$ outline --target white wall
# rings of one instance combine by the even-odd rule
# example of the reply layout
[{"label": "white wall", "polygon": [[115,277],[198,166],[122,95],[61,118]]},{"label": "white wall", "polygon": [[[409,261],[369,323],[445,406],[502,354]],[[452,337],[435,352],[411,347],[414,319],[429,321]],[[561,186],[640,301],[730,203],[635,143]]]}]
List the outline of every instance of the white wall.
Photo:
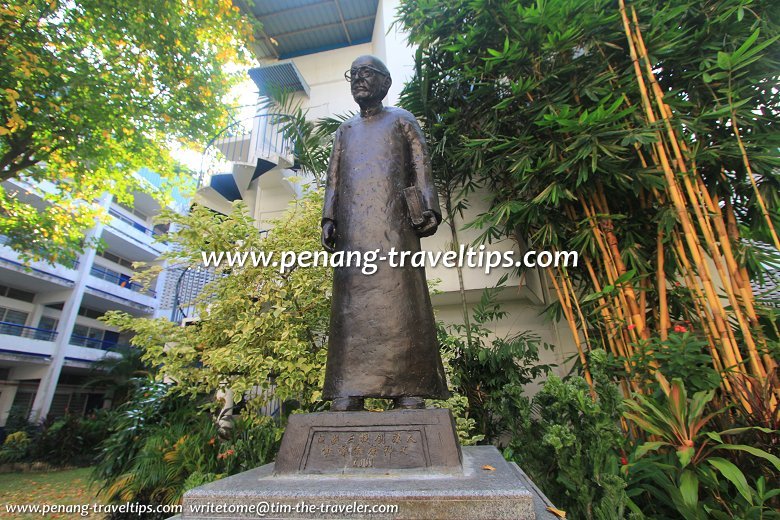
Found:
[{"label": "white wall", "polygon": [[414,74],[414,49],[407,45],[406,34],[399,31],[398,26],[391,27],[396,15],[396,9],[399,4],[398,0],[379,0],[373,36],[374,54],[383,60],[391,72],[393,83],[385,100],[386,105],[396,105],[401,91],[405,82]]},{"label": "white wall", "polygon": [[309,119],[316,119],[327,116],[357,111],[358,109],[351,96],[349,86],[344,77],[344,72],[349,69],[354,59],[361,55],[373,54],[373,47],[371,43],[357,45],[294,58],[292,60],[310,88],[310,97],[299,93],[298,99],[302,102],[302,106],[309,109]]},{"label": "white wall", "polygon": [[400,32],[397,27],[390,28],[395,16],[395,11],[398,5],[398,0],[379,0],[372,42],[294,58],[292,60],[311,89],[308,100],[302,93],[298,98],[309,111],[310,118],[315,119],[331,115],[358,111],[357,106],[351,98],[349,87],[344,78],[343,73],[350,68],[352,61],[360,55],[372,54],[380,58],[387,66],[391,73],[393,83],[384,101],[386,105],[393,106],[397,104],[399,95],[405,82],[412,76],[414,65],[414,50],[406,44],[406,35]]}]

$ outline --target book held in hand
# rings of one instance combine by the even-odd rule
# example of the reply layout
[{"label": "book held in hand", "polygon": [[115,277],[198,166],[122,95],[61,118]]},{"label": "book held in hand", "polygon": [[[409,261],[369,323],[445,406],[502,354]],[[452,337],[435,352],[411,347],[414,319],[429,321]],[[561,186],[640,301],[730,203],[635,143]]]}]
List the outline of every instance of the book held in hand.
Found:
[{"label": "book held in hand", "polygon": [[409,213],[413,227],[418,228],[422,226],[425,221],[423,214],[424,211],[421,191],[415,186],[411,186],[404,189],[403,191],[409,211]]}]

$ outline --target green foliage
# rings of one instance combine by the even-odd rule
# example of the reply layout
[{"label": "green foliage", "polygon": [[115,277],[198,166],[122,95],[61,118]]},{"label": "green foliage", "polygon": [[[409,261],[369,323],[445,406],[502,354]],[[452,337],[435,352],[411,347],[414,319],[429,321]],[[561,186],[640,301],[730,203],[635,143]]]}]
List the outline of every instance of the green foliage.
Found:
[{"label": "green foliage", "polygon": [[[722,409],[708,414],[706,410],[713,397],[713,391],[699,391],[689,398],[682,381],[676,378],[662,399],[638,395],[632,400],[626,400],[626,418],[657,439],[637,445],[626,468],[637,508],[652,518],[677,516],[689,519],[720,518],[776,518],[780,516],[772,506],[771,499],[780,494],[780,489],[769,487],[780,470],[780,458],[756,447],[730,442],[733,437],[755,429],[775,435],[779,432],[760,427],[733,428],[719,432],[707,431],[707,427],[714,417],[726,411]],[[739,462],[736,454],[747,454],[761,463],[763,471],[746,473],[734,462]]]},{"label": "green foliage", "polygon": [[[458,374],[453,362],[453,358],[456,354],[453,346],[457,344],[459,339],[448,332],[443,322],[437,322],[437,336],[440,346],[440,350],[448,388],[451,392],[451,396],[446,400],[426,400],[426,408],[444,408],[450,410],[454,419],[459,443],[463,446],[475,445],[484,440],[484,435],[480,433],[477,422],[473,416],[471,407],[467,396],[462,393],[462,389],[456,382]],[[429,281],[429,286],[435,285],[438,281]]]},{"label": "green foliage", "polygon": [[72,465],[90,465],[97,454],[97,445],[108,436],[111,422],[110,413],[102,410],[85,417],[81,417],[68,413],[64,416],[52,421],[46,421],[41,429],[37,432],[30,450],[30,459],[38,461],[43,461],[53,465],[65,466]]},{"label": "green foliage", "polygon": [[506,315],[495,300],[497,291],[486,289],[474,311],[470,325],[453,325],[449,334],[440,332],[440,341],[445,352],[444,361],[448,363],[452,372],[451,383],[468,401],[468,414],[475,424],[475,431],[487,442],[495,441],[501,434],[513,432],[523,427],[530,414],[530,402],[524,394],[523,386],[550,372],[550,366],[538,363],[540,346],[546,349],[550,347],[531,334],[524,332],[496,338],[488,326],[503,319]]},{"label": "green foliage", "polygon": [[460,446],[468,446],[475,445],[484,440],[484,435],[478,433],[477,422],[472,416],[467,397],[461,394],[457,391],[453,391],[449,399],[441,401],[426,401],[426,408],[442,408],[450,410],[455,421],[456,432]]},{"label": "green foliage", "polygon": [[[153,431],[156,426],[163,428],[173,419],[173,423],[182,418],[182,424],[187,424],[193,415],[193,407],[188,400],[181,399],[176,400],[168,395],[168,390],[165,384],[148,382],[139,380],[131,399],[118,408],[112,428],[113,433],[100,446],[100,456],[92,474],[94,482],[102,484],[104,490],[114,485],[119,476],[128,473],[133,466],[144,442],[140,442]],[[174,416],[176,410],[181,410],[180,416]]]},{"label": "green foliage", "polygon": [[564,380],[554,375],[549,375],[542,388],[532,401],[533,415],[526,419],[527,423],[522,429],[517,429],[504,453],[507,458],[518,463],[540,487],[557,507],[566,511],[572,518],[605,519],[623,518],[628,501],[626,493],[626,482],[619,473],[620,457],[625,441],[619,426],[619,420],[622,409],[618,389],[607,374],[606,353],[597,350],[590,353],[589,360],[597,394],[597,400],[592,399],[587,382],[581,376],[572,376]]},{"label": "green foliage", "polygon": [[92,463],[97,453],[97,445],[109,435],[110,412],[101,410],[91,414],[86,418],[67,413],[63,417],[47,420],[41,425],[27,422],[26,417],[22,410],[16,411],[12,410],[13,421],[10,416],[5,428],[10,433],[8,438],[23,438],[28,440],[24,450],[19,449],[13,452],[14,458],[13,462],[43,462],[56,466],[88,465]]},{"label": "green foliage", "polygon": [[[780,436],[771,432],[780,431],[780,409],[777,405],[775,396],[780,395],[780,368],[776,367],[773,371],[769,373],[763,383],[756,378],[747,376],[729,376],[729,383],[740,389],[745,398],[734,405],[729,414],[722,414],[715,418],[718,423],[719,428],[727,429],[735,426],[739,427],[760,426],[746,431],[741,436],[742,443],[759,448],[776,456],[780,456]],[[755,465],[756,459],[742,459],[739,466],[751,474],[761,474],[762,468]]]},{"label": "green foliage", "polygon": [[112,350],[120,356],[107,356],[93,363],[91,367],[91,374],[84,386],[89,387],[99,387],[105,389],[106,398],[111,400],[111,406],[115,407],[125,402],[131,396],[136,378],[148,376],[150,372],[149,368],[142,359],[142,353],[139,349],[129,346],[117,346]]},{"label": "green foliage", "polygon": [[721,385],[721,376],[714,368],[707,341],[690,332],[672,332],[665,341],[656,336],[640,341],[635,347],[636,354],[627,359],[619,358],[619,371],[623,369],[625,361],[631,368],[632,374],[621,373],[625,377],[638,379],[641,388],[652,388],[657,394],[662,391],[654,374],[658,370],[667,380],[680,379],[685,381],[687,388],[694,392],[713,390]]},{"label": "green foliage", "polygon": [[[470,224],[486,242],[513,237],[534,249],[577,250],[593,269],[570,269],[566,273],[583,312],[575,315],[576,328],[590,333],[591,346],[617,353],[609,344],[634,341],[624,327],[635,325],[621,288],[631,289],[642,298],[641,332],[660,329],[657,259],[660,230],[668,292],[664,306],[673,321],[688,321],[702,333],[711,330],[701,319],[692,300],[693,287],[684,286],[686,271],[673,247],[680,217],[668,196],[656,196],[668,189],[658,158],[658,139],[668,140],[661,123],[649,122],[643,111],[643,98],[616,1],[562,0],[553,2],[458,0],[449,2],[405,0],[398,6],[399,24],[419,47],[414,76],[403,91],[402,104],[422,120],[432,153],[432,168],[449,213],[461,212],[476,189],[489,193],[491,207]],[[758,280],[779,260],[745,166],[748,161],[776,228],[780,226],[779,92],[776,88],[780,28],[777,2],[770,0],[628,0],[628,17],[634,12],[648,50],[650,63],[672,115],[672,126],[689,172],[704,184],[693,188],[693,200],[704,186],[726,215],[734,214],[733,230],[715,240],[730,241],[737,263]],[[760,320],[771,337],[774,318],[769,309],[759,309]],[[554,301],[549,311],[559,319],[562,304]],[[731,326],[736,329],[735,309],[725,309]],[[738,127],[745,144],[745,159],[734,131]],[[692,215],[701,201],[692,200],[687,211]],[[703,226],[697,227],[699,243],[705,244]],[[735,331],[736,344],[741,342],[745,329]],[[610,251],[599,240],[609,233]],[[627,272],[613,272],[618,260]],[[710,256],[722,262],[721,254],[713,251]]]},{"label": "green foliage", "polygon": [[8,435],[0,448],[0,463],[5,463],[20,462],[26,458],[31,440],[25,431],[18,431]]},{"label": "green foliage", "polygon": [[139,502],[153,504],[176,504],[187,489],[272,461],[277,450],[281,431],[270,418],[237,420],[228,439],[220,439],[214,418],[204,410],[205,400],[196,401],[172,392],[166,384],[141,380],[130,400],[118,409],[113,426],[113,434],[101,444],[101,456],[93,471],[92,477],[94,481],[102,484],[101,496],[110,503]]},{"label": "green foliage", "polygon": [[[663,186],[661,172],[643,167],[634,146],[653,143],[655,129],[636,114],[641,101],[616,3],[608,0],[567,0],[551,2],[460,0],[445,3],[408,0],[399,6],[399,24],[410,32],[410,41],[420,46],[415,76],[403,92],[404,105],[424,120],[434,150],[433,165],[436,177],[456,179],[466,190],[477,183],[489,188],[493,198],[492,208],[473,223],[483,228],[485,239],[514,234],[516,227],[538,247],[577,248],[582,253],[596,253],[596,245],[585,224],[567,217],[566,207],[591,194],[604,193],[619,227],[619,248],[627,265],[641,275],[654,261],[657,220],[667,215],[666,206],[647,207],[638,203],[639,192]],[[776,3],[769,0],[674,1],[634,0],[629,5],[635,8],[662,87],[672,93],[665,99],[682,122],[693,160],[712,188],[736,205],[745,225],[756,231],[752,237],[765,237],[728,115],[729,106],[736,110],[763,196],[775,212],[780,205],[777,150],[780,140],[776,127],[779,91],[769,88],[778,69],[777,38],[779,31]],[[750,268],[762,270],[758,264],[747,258]],[[745,247],[746,256],[760,253]]]},{"label": "green foliage", "polygon": [[[0,158],[0,181],[12,178],[54,182],[53,192],[42,195],[52,204],[49,211],[40,212],[22,197],[0,187],[0,233],[9,236],[11,245],[34,256],[55,260],[61,255],[80,248],[84,230],[93,224],[94,210],[78,201],[92,201],[108,190],[120,201],[131,204],[133,190],[151,192],[163,201],[177,175],[168,151],[175,140],[186,146],[206,142],[226,121],[225,97],[242,74],[225,72],[227,62],[243,62],[248,56],[242,42],[251,38],[251,24],[226,0],[159,1],[139,9],[137,2],[121,0],[108,3],[97,0],[62,1],[21,0],[0,3]],[[165,181],[161,192],[130,175],[145,166],[161,174]]]},{"label": "green foliage", "polygon": [[24,431],[31,436],[38,430],[38,425],[29,422],[29,411],[26,406],[17,404],[12,406],[9,412],[4,429],[7,432],[13,433],[14,432]]},{"label": "green foliage", "polygon": [[[282,401],[296,399],[303,408],[311,410],[321,406],[320,395],[324,372],[332,274],[328,267],[290,268],[281,273],[279,267],[229,266],[224,262],[217,270],[217,277],[204,288],[197,301],[198,325],[188,327],[180,327],[165,320],[137,319],[122,313],[107,313],[108,322],[121,329],[134,331],[133,345],[143,349],[145,361],[176,382],[174,390],[193,395],[213,393],[221,389],[231,389],[238,399],[257,385],[263,388],[274,388],[273,396]],[[218,251],[249,251],[279,254],[283,251],[316,251],[320,249],[318,233],[323,194],[311,190],[305,197],[293,203],[285,216],[271,223],[272,231],[265,237],[257,231],[243,204],[239,203],[229,216],[218,215],[205,208],[196,206],[189,215],[166,214],[177,230],[167,238],[174,246],[166,257],[172,265],[199,267],[203,261],[201,252]],[[270,394],[258,392],[251,405],[262,405]]]},{"label": "green foliage", "polygon": [[[689,206],[702,207],[697,195],[705,187],[734,229],[715,240],[730,244],[739,267],[745,267],[750,278],[759,280],[778,259],[745,166],[748,161],[776,228],[780,222],[779,93],[775,86],[778,68],[779,4],[770,0],[630,0],[628,17],[636,10],[635,32],[642,30],[653,72],[671,112],[675,139],[667,139],[662,126],[648,120],[617,2],[602,0],[563,0],[551,2],[472,0],[403,0],[398,8],[399,24],[419,47],[414,77],[402,94],[403,105],[422,120],[432,152],[432,167],[449,214],[461,213],[475,189],[489,193],[491,207],[469,225],[481,230],[480,240],[488,242],[512,237],[534,249],[577,250],[592,270],[570,269],[565,274],[579,306],[574,326],[588,335],[596,399],[592,400],[586,381],[576,376],[563,380],[551,376],[532,404],[534,414],[518,412],[508,455],[520,463],[555,503],[575,518],[615,518],[659,511],[658,518],[679,518],[680,510],[664,509],[671,499],[643,494],[618,471],[618,452],[631,449],[619,426],[622,407],[617,387],[606,372],[604,348],[635,342],[640,333],[660,330],[661,300],[656,282],[662,273],[667,282],[666,308],[673,322],[687,322],[704,334],[712,322],[702,323],[692,294],[698,279],[690,286],[683,285],[688,274],[704,276],[701,265],[684,268],[673,246],[680,216],[664,193],[669,189],[658,160],[660,138],[680,146],[687,167],[704,185],[694,185]],[[637,354],[626,360],[633,376],[659,392],[654,373],[683,379],[704,398],[730,373],[717,374],[701,340],[694,335],[673,333],[667,342],[652,338],[637,345]],[[777,415],[772,387],[746,377],[730,384],[750,388],[729,418],[751,426],[775,423]],[[739,475],[721,461],[705,465],[718,479],[699,480],[703,495],[748,503]],[[754,506],[773,494],[767,465],[749,475],[749,465],[733,456],[743,452],[723,448],[723,459],[738,467],[754,491]],[[671,460],[655,469],[676,486],[684,482],[688,500],[694,479],[682,475],[675,448],[662,451]],[[627,319],[634,313],[623,301],[629,288],[638,296],[642,327]],[[726,319],[740,345],[748,331],[736,327],[735,310],[726,308]],[[759,319],[770,339],[774,336],[772,311],[759,309]],[[664,272],[658,273],[659,231],[663,246]],[[481,388],[479,379],[466,382],[465,396]],[[698,242],[705,244],[705,227],[698,221]],[[714,517],[726,506],[708,504]],[[560,318],[561,304],[550,307],[552,316]],[[768,436],[765,430],[751,429],[743,433]],[[738,128],[745,145],[744,155],[734,129]],[[469,398],[472,416],[481,403]],[[734,513],[755,514],[735,505]],[[627,422],[627,432],[641,433]],[[723,261],[714,250],[709,257]],[[636,504],[644,511],[625,509]]]}]

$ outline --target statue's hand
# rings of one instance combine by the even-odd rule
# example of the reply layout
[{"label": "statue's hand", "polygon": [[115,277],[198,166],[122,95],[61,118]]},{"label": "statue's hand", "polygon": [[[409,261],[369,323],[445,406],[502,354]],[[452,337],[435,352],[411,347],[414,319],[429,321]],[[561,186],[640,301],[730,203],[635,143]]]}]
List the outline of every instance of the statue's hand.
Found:
[{"label": "statue's hand", "polygon": [[335,252],[335,233],[336,229],[335,224],[332,220],[325,220],[322,224],[322,228],[321,241],[323,248],[327,251],[331,253]]},{"label": "statue's hand", "polygon": [[439,220],[434,212],[430,210],[426,210],[422,214],[425,220],[420,226],[415,229],[416,234],[420,237],[426,237],[435,234],[439,224]]}]

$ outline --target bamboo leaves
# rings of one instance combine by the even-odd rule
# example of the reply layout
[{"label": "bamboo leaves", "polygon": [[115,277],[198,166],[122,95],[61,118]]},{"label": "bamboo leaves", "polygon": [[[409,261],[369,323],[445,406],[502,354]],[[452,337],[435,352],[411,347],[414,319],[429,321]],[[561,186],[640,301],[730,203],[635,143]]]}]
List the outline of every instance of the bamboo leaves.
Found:
[{"label": "bamboo leaves", "polygon": [[[676,323],[688,323],[702,337],[715,370],[763,379],[775,366],[749,282],[778,259],[775,225],[780,200],[778,110],[780,93],[770,87],[780,65],[775,51],[780,30],[770,13],[771,1],[752,1],[748,10],[740,1],[660,3],[646,0],[611,2],[575,0],[530,5],[477,0],[449,5],[401,2],[400,19],[420,47],[416,76],[404,95],[425,113],[431,145],[438,150],[433,162],[435,175],[448,178],[450,194],[468,193],[467,186],[481,185],[493,193],[493,208],[470,225],[482,228],[482,241],[518,234],[536,248],[580,248],[586,269],[548,272],[558,298],[557,309],[571,328],[582,360],[589,349],[602,346],[616,356],[630,358],[637,353],[637,342],[655,335],[665,340]],[[724,389],[735,401],[746,404],[747,394],[724,379]],[[625,388],[641,392],[641,384],[627,376]],[[432,27],[411,22],[435,17]]]}]

